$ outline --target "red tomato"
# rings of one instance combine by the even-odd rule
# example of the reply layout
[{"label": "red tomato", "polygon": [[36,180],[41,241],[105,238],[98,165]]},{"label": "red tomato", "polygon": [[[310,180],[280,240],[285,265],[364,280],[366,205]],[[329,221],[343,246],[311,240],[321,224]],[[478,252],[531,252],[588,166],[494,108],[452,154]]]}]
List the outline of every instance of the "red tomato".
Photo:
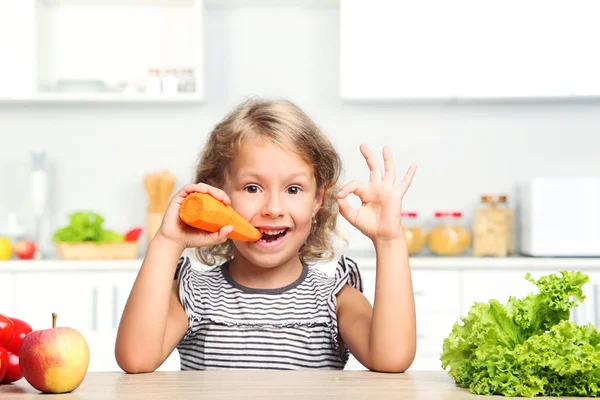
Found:
[{"label": "red tomato", "polygon": [[125,241],[129,242],[130,241],[137,241],[142,232],[142,228],[141,227],[137,227],[125,233]]},{"label": "red tomato", "polygon": [[14,325],[14,336],[12,340],[9,344],[5,346],[6,350],[10,352],[14,353],[18,355],[20,351],[21,344],[25,336],[32,331],[31,326],[26,322],[22,320],[15,318],[10,318]]},{"label": "red tomato", "polygon": [[15,331],[14,323],[9,318],[4,315],[0,314],[0,346],[6,346],[13,338]]},{"label": "red tomato", "polygon": [[0,383],[3,384],[9,383],[17,381],[23,377],[20,366],[19,357],[17,354],[8,351],[7,354],[8,355],[6,369],[4,377],[0,379]]},{"label": "red tomato", "polygon": [[0,381],[4,378],[8,365],[8,354],[4,347],[0,345]]},{"label": "red tomato", "polygon": [[33,330],[30,325],[24,321],[16,318],[10,318],[14,326],[14,335],[9,344],[5,346],[7,353],[7,359],[5,362],[5,371],[4,378],[0,377],[0,383],[4,384],[17,381],[23,377],[20,366],[19,355],[22,342],[25,336]]}]

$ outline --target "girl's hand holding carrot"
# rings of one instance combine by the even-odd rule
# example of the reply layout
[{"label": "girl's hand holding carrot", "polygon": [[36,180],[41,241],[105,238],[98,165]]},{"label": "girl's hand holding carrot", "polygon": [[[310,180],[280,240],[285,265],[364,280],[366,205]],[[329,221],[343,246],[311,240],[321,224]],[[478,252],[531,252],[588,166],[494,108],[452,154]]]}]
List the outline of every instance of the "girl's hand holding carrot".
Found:
[{"label": "girl's hand holding carrot", "polygon": [[172,242],[181,247],[181,251],[187,248],[193,248],[214,245],[222,243],[226,241],[228,236],[233,230],[233,226],[229,225],[224,226],[218,231],[213,233],[201,230],[188,225],[181,220],[180,215],[180,207],[186,197],[193,193],[204,193],[208,194],[227,205],[231,204],[227,194],[223,191],[219,189],[203,183],[197,184],[187,184],[180,189],[171,200],[164,215],[162,223],[155,237],[167,239]]},{"label": "girl's hand holding carrot", "polygon": [[206,193],[191,193],[185,199],[180,207],[180,217],[182,221],[191,226],[209,232],[217,232],[223,227],[230,224],[234,230],[228,235],[232,240],[245,241],[257,241],[262,238],[262,233],[247,220],[239,214],[230,206],[215,198],[211,195]]}]

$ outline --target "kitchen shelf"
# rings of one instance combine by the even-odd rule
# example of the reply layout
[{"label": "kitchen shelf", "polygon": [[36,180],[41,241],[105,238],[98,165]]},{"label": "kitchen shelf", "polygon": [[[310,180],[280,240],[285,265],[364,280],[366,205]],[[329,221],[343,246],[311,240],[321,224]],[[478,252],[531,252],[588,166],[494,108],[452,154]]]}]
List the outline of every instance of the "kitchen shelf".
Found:
[{"label": "kitchen shelf", "polygon": [[[416,257],[410,259],[411,270],[483,270],[494,269],[542,270],[555,269],[600,270],[600,258],[545,258],[523,257],[490,258],[484,257]],[[125,260],[65,260],[53,259],[51,260],[31,260],[27,261],[19,260],[0,261],[0,272],[21,271],[46,271],[50,270],[71,271],[92,270],[99,271],[138,270],[142,263],[143,259]],[[355,257],[349,256],[356,261],[361,269],[372,269],[375,264],[375,258],[368,256]]]},{"label": "kitchen shelf", "polygon": [[490,269],[525,269],[529,270],[540,269],[600,269],[600,258],[574,258],[552,257],[524,257],[517,256],[513,257],[496,258],[494,257],[411,257],[410,262],[411,268],[416,269],[477,269],[481,270]]},{"label": "kitchen shelf", "polygon": [[54,103],[59,104],[75,104],[114,103],[118,104],[123,103],[130,103],[181,104],[198,104],[204,101],[203,95],[197,94],[156,95],[137,94],[133,95],[114,93],[105,94],[101,93],[96,94],[92,93],[77,94],[66,93],[40,93],[32,95],[24,96],[0,97],[0,103],[9,104],[13,103],[16,104],[26,103],[31,104],[50,104]]}]

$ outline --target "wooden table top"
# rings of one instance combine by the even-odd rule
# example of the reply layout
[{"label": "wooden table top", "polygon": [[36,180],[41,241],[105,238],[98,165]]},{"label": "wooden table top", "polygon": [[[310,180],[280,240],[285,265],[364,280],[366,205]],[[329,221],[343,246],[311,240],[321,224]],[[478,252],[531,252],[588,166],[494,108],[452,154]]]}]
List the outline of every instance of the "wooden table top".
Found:
[{"label": "wooden table top", "polygon": [[144,374],[127,374],[120,372],[89,372],[80,386],[73,393],[57,395],[41,395],[23,379],[13,384],[0,386],[0,399],[5,400],[40,399],[44,400],[53,399],[71,400],[76,399],[113,399],[135,400],[223,399],[255,398],[264,399],[302,398],[317,399],[403,399],[451,400],[480,398],[489,400],[491,396],[478,396],[471,394],[468,390],[457,387],[447,373],[442,371],[410,371],[400,374],[389,374],[364,371],[323,371],[309,370],[295,371],[222,370],[218,371],[193,371],[159,372]]}]

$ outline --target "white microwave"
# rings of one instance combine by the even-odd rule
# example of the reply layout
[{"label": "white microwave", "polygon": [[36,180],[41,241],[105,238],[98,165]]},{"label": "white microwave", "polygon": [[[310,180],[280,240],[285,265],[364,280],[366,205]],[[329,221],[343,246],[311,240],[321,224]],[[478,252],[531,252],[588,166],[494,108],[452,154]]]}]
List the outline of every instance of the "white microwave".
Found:
[{"label": "white microwave", "polygon": [[523,254],[533,256],[546,256],[583,257],[600,256],[600,178],[542,178],[531,180],[520,184],[517,189],[518,212],[520,223],[520,250]]}]

